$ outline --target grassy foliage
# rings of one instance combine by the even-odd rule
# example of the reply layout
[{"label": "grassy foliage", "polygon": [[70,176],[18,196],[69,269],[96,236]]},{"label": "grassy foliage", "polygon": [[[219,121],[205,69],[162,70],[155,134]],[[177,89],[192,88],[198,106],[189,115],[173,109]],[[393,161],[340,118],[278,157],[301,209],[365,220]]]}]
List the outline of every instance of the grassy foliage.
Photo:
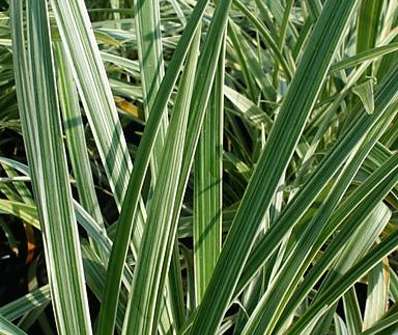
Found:
[{"label": "grassy foliage", "polygon": [[[24,272],[18,276],[24,284],[19,293],[0,296],[0,334],[89,334],[246,334],[393,334],[398,327],[398,82],[398,6],[396,1],[362,0],[271,0],[165,1],[139,0],[40,0],[34,1],[10,0],[1,2],[0,23],[0,247],[8,252],[0,260],[6,280],[19,259]],[[7,291],[13,283],[2,284]]]}]

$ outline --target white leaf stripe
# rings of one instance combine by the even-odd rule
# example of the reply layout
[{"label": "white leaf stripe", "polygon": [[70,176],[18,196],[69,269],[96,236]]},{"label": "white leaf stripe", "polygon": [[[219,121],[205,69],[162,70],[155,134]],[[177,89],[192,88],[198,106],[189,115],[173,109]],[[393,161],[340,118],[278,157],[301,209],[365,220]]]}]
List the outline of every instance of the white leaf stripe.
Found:
[{"label": "white leaf stripe", "polygon": [[26,62],[26,67],[21,63],[21,75],[16,77],[18,99],[32,102],[29,109],[21,108],[24,135],[28,149],[28,159],[30,166],[35,198],[38,204],[38,208],[41,224],[43,228],[47,265],[53,300],[58,330],[60,334],[91,334],[91,324],[88,306],[76,220],[73,209],[71,191],[68,176],[65,152],[62,141],[61,122],[57,101],[47,8],[45,0],[27,4],[28,24],[28,49],[30,53],[30,59],[26,55],[24,44],[22,17],[22,1],[12,1],[13,25],[14,40],[21,40],[14,47],[15,63],[18,68],[18,58],[23,58]]}]

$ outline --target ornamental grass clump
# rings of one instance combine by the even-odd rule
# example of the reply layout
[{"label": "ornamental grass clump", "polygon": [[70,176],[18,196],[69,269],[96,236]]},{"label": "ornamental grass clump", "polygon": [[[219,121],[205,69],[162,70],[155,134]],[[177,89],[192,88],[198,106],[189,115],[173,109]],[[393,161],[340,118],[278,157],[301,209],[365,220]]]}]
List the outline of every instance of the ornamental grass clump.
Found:
[{"label": "ornamental grass clump", "polygon": [[36,0],[0,0],[0,166],[0,252],[4,276],[0,292],[0,334],[82,334],[113,335],[189,334],[194,335],[393,334],[398,328],[398,64],[398,5],[396,1],[368,0],[271,0],[165,1],[141,0]]}]

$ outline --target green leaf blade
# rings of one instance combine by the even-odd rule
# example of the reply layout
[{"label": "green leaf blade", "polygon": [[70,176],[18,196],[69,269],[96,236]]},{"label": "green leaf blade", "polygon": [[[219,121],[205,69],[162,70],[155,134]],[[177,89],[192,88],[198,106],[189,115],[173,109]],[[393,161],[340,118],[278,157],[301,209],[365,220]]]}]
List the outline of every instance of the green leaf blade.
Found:
[{"label": "green leaf blade", "polygon": [[[247,189],[225,243],[219,260],[191,330],[191,334],[213,334],[217,328],[232,296],[237,283],[236,281],[248,257],[248,253],[253,245],[259,224],[269,206],[281,176],[286,169],[309,114],[314,104],[331,63],[335,48],[339,44],[346,29],[351,14],[357,1],[349,1],[342,3],[328,1],[324,7],[322,18],[318,20],[316,28],[309,42],[283,104]],[[305,96],[301,94],[304,85],[306,87]],[[213,312],[210,317],[207,312],[210,308]],[[316,71],[312,64],[317,64]],[[289,133],[289,139],[284,135]]]},{"label": "green leaf blade", "polygon": [[[46,256],[48,272],[50,279],[53,301],[58,330],[60,334],[91,334],[91,324],[84,278],[79,239],[72,201],[72,196],[68,176],[66,158],[62,140],[61,122],[57,102],[57,95],[55,83],[52,52],[46,1],[37,1],[29,4],[27,8],[28,18],[28,46],[30,54],[30,59],[25,54],[22,15],[22,2],[12,1],[13,23],[13,38],[20,41],[14,45],[15,57],[15,64],[20,64],[21,71],[17,78],[18,99],[33,102],[29,109],[21,108],[24,133],[29,154],[28,159],[30,166],[35,197],[38,204],[38,210],[46,244]],[[18,63],[18,57],[24,59],[27,63]],[[30,72],[26,71],[29,67]]]}]

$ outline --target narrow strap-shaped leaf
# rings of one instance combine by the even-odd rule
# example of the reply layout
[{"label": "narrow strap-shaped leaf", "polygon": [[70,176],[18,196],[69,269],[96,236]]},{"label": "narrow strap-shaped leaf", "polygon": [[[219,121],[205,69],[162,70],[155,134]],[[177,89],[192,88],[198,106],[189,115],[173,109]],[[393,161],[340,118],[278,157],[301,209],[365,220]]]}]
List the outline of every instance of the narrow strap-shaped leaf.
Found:
[{"label": "narrow strap-shaped leaf", "polygon": [[[385,55],[381,61],[377,69],[377,78],[383,78],[392,70],[396,63],[396,55]],[[391,23],[396,25],[396,12],[398,7],[396,2],[392,1],[393,2],[389,2],[389,10],[386,15],[385,20],[386,20],[383,25],[383,29],[386,33],[390,31],[391,27]],[[394,42],[398,42],[398,37],[394,37]],[[396,27],[391,32],[397,31]]]},{"label": "narrow strap-shaped leaf", "polygon": [[27,335],[24,331],[16,326],[5,318],[0,314],[0,334],[5,335]]},{"label": "narrow strap-shaped leaf", "polygon": [[[227,30],[228,37],[233,44],[234,52],[238,56],[239,64],[250,92],[252,92],[249,96],[252,101],[257,101],[259,92],[258,87],[266,100],[275,101],[275,92],[272,86],[271,78],[264,72],[263,64],[259,58],[259,54],[261,49],[254,47],[250,36],[248,36],[240,26],[230,19],[228,24],[230,26]],[[276,56],[274,61],[278,63]]]},{"label": "narrow strap-shaped leaf", "polygon": [[3,213],[13,215],[19,218],[25,222],[38,229],[40,229],[40,225],[39,221],[37,217],[37,211],[36,206],[26,204],[21,202],[2,199],[0,199],[0,213]]},{"label": "narrow strap-shaped leaf", "polygon": [[234,52],[240,64],[241,70],[245,80],[245,82],[248,88],[248,92],[251,99],[255,100],[258,93],[255,86],[252,73],[249,72],[248,65],[249,61],[245,51],[246,48],[241,47],[242,45],[242,39],[244,39],[241,33],[238,25],[231,20],[229,21],[228,36],[231,41],[234,48]]},{"label": "narrow strap-shaped leaf", "polygon": [[[0,185],[0,191],[5,195],[7,199],[14,201],[21,201],[21,198],[13,186],[13,185],[8,183],[2,182]],[[10,181],[15,180],[15,178],[7,179]],[[4,178],[2,178],[3,180],[1,181],[4,181]]]},{"label": "narrow strap-shaped leaf", "polygon": [[311,262],[317,251],[314,245],[321,235],[327,224],[335,208],[347,190],[369,152],[381,135],[386,123],[391,122],[391,115],[387,115],[389,116],[382,120],[372,129],[359,146],[355,147],[346,164],[339,173],[331,190],[317,212],[298,237],[293,250],[285,256],[286,258],[272,286],[267,290],[247,324],[246,332],[251,334],[266,333],[271,332],[277,321],[290,296],[294,293],[295,287]]},{"label": "narrow strap-shaped leaf", "polygon": [[346,321],[348,331],[352,334],[359,333],[362,328],[362,316],[358,299],[355,289],[356,288],[352,288],[343,296],[343,300],[344,310]]},{"label": "narrow strap-shaped leaf", "polygon": [[25,314],[31,310],[47,303],[51,301],[50,290],[50,286],[47,284],[11,302],[4,306],[0,307],[0,314],[9,320],[13,321],[21,317]]},{"label": "narrow strap-shaped leaf", "polygon": [[312,16],[314,20],[317,20],[321,12],[322,8],[322,4],[320,0],[305,0],[306,3]]},{"label": "narrow strap-shaped leaf", "polygon": [[37,320],[44,331],[43,327],[46,322],[48,319],[47,317],[44,313],[45,309],[49,306],[50,302],[46,302],[40,306],[33,309],[24,315],[22,317],[18,322],[18,327],[24,330],[24,331],[28,331],[33,325]]},{"label": "narrow strap-shaped leaf", "polygon": [[[88,154],[82,117],[81,115],[77,90],[73,78],[69,59],[63,58],[62,45],[58,42],[55,46],[55,55],[57,62],[59,97],[62,114],[67,146],[71,163],[72,169],[75,178],[80,201],[83,207],[95,220],[100,227],[104,228],[104,221],[96,193]],[[105,261],[104,255],[100,253],[100,248],[97,249]],[[93,247],[97,246],[94,241]]]},{"label": "narrow strap-shaped leaf", "polygon": [[334,72],[361,64],[361,63],[369,60],[376,59],[385,55],[398,51],[398,42],[394,42],[387,45],[380,46],[360,52],[353,56],[343,59],[335,64],[331,67],[330,72]]},{"label": "narrow strap-shaped leaf", "polygon": [[[55,0],[51,2],[62,43],[66,52],[64,56],[70,59],[73,74],[90,126],[99,154],[110,184],[116,204],[120,208],[127,188],[129,176],[132,170],[132,164],[114,102],[110,86],[90,22],[84,1],[80,0],[74,1]],[[132,247],[133,255],[136,256],[141,238],[146,215],[145,206],[140,196],[138,202],[138,209],[134,216],[135,229],[132,238]],[[122,264],[120,269],[124,268]]]},{"label": "narrow strap-shaped leaf", "polygon": [[340,316],[337,313],[333,315],[335,327],[335,331],[336,335],[349,335],[346,325]]},{"label": "narrow strap-shaped leaf", "polygon": [[103,51],[101,51],[101,56],[102,60],[106,62],[110,62],[116,65],[121,67],[126,71],[130,73],[138,78],[140,73],[140,71],[139,62],[136,60],[132,60],[116,55]]},{"label": "narrow strap-shaped leaf", "polygon": [[390,270],[390,290],[389,288],[390,298],[396,303],[398,300],[398,276],[391,268]]},{"label": "narrow strap-shaped leaf", "polygon": [[173,247],[173,252],[171,260],[166,289],[169,296],[170,305],[173,316],[173,324],[177,330],[181,329],[185,321],[186,314],[185,303],[185,299],[184,294],[185,294],[183,281],[182,276],[182,272],[180,256],[180,250],[177,237]]},{"label": "narrow strap-shaped leaf", "polygon": [[334,283],[333,285],[329,286],[319,298],[289,330],[286,334],[293,335],[297,335],[301,334],[314,317],[318,317],[322,315],[332,306],[336,303],[341,296],[359,280],[364,275],[380,262],[384,258],[398,248],[398,232],[395,232],[378,245],[370,250],[368,253],[339,280]]},{"label": "narrow strap-shaped leaf", "polygon": [[[332,118],[335,114],[343,102],[345,97],[353,90],[353,88],[358,81],[366,70],[366,69],[371,62],[372,61],[368,60],[363,63],[354,71],[352,71],[347,79],[346,83],[344,88],[340,90],[338,96],[334,98],[332,103],[329,106],[325,112],[324,116],[320,119],[321,123],[316,131],[316,133],[311,142],[311,144],[304,157],[304,162],[311,158],[320,142],[327,129],[330,124]],[[390,42],[390,37],[382,41],[382,44]],[[374,103],[372,96],[370,106],[372,107]],[[369,111],[373,111],[373,109],[369,107]]]},{"label": "narrow strap-shaped leaf", "polygon": [[279,48],[282,52],[283,48],[284,50],[285,40],[289,24],[289,20],[292,9],[294,4],[294,0],[288,0],[287,2],[286,0],[286,5],[284,10],[283,19],[282,21],[280,33],[278,39],[278,44]]},{"label": "narrow strap-shaped leaf", "polygon": [[[374,47],[376,43],[376,38],[382,12],[383,5],[383,1],[375,0],[362,0],[359,12],[358,25],[357,52],[359,52],[370,49]],[[368,74],[371,75],[373,70],[369,69]]]},{"label": "narrow strap-shaped leaf", "polygon": [[[391,212],[386,205],[381,202],[375,204],[373,211],[367,216],[366,220],[357,220],[360,221],[364,221],[351,236],[350,240],[345,240],[346,244],[342,249],[338,258],[332,267],[322,284],[321,288],[319,289],[315,300],[321,295],[323,291],[354,265],[360,259],[362,255],[367,253],[385,227],[388,223],[391,217]],[[335,305],[318,321],[314,328],[313,332],[317,333],[322,333],[327,332],[331,325],[333,316],[336,312],[337,306]],[[337,248],[332,249],[330,248],[327,253],[330,255],[333,249],[334,253],[338,253]],[[342,237],[342,232],[335,237],[338,239]],[[377,267],[377,266],[369,272],[372,273]],[[369,281],[367,285],[371,285]],[[384,311],[380,314],[383,315]],[[385,194],[383,191],[381,194]]]},{"label": "narrow strap-shaped leaf", "polygon": [[[30,190],[29,190],[24,182],[20,182],[16,181],[12,183],[20,197],[26,204],[33,205],[34,203],[33,197]],[[5,171],[10,178],[16,178],[18,175],[15,170],[10,167],[6,164],[2,164],[2,166]]]},{"label": "narrow strap-shaped leaf", "polygon": [[244,4],[240,0],[236,0],[234,3],[248,18],[255,26],[258,30],[261,36],[264,41],[270,48],[274,54],[276,58],[281,65],[286,77],[290,80],[292,76],[292,71],[289,66],[285,58],[279,49],[277,43],[272,36],[268,30]]},{"label": "narrow strap-shaped leaf", "polygon": [[[290,19],[290,15],[294,4],[294,0],[287,0],[283,15],[283,18],[281,24],[280,31],[277,42],[278,47],[282,54],[285,48],[285,43],[286,35],[288,30]],[[278,66],[276,66],[274,74],[274,78],[276,84],[277,83],[278,75]]]},{"label": "narrow strap-shaped leaf", "polygon": [[224,68],[225,50],[222,50],[219,58],[217,71],[212,90],[196,153],[194,169],[195,177],[194,193],[194,215],[193,219],[194,233],[194,255],[195,277],[195,294],[196,304],[198,305],[204,293],[211,276],[221,250],[222,228],[222,168],[223,144],[224,82]]},{"label": "narrow strap-shaped leaf", "polygon": [[[348,197],[334,213],[318,240],[314,243],[311,251],[305,262],[309,263],[332,234],[337,229],[343,224],[348,216],[352,224],[346,223],[336,237],[330,244],[324,255],[312,269],[299,288],[296,289],[278,320],[279,325],[275,326],[280,328],[314,285],[320,279],[322,274],[328,269],[338,253],[355,230],[358,224],[364,221],[374,207],[381,201],[394,185],[398,178],[396,175],[398,168],[396,165],[398,157],[393,157],[370,177],[356,190]],[[378,127],[373,132],[373,138],[381,135]]]},{"label": "narrow strap-shaped leaf", "polygon": [[[147,119],[153,107],[154,101],[164,75],[164,69],[163,54],[160,25],[160,5],[158,0],[134,0],[134,15],[140,68],[141,78],[141,84],[143,91],[144,112]],[[151,167],[152,174],[151,175],[152,185],[156,180],[168,124],[168,115],[164,113],[157,138],[153,149],[153,153]]]},{"label": "narrow strap-shaped leaf", "polygon": [[57,43],[55,47],[55,55],[58,65],[57,70],[59,81],[59,97],[63,118],[66,140],[70,156],[72,168],[75,177],[80,200],[83,207],[97,222],[99,226],[104,227],[103,218],[99,206],[97,197],[95,192],[95,188],[88,155],[83,122],[80,110],[79,101],[76,88],[73,80],[71,66],[68,59],[64,59],[61,44]]},{"label": "narrow strap-shaped leaf", "polygon": [[[83,243],[82,248],[84,269],[87,279],[87,283],[90,289],[95,296],[99,302],[103,302],[104,285],[105,285],[106,270],[97,254],[95,253],[89,245]],[[125,310],[127,299],[127,295],[125,290],[122,290],[117,308],[116,326],[118,331],[120,332],[122,328],[123,318],[125,314]]]},{"label": "narrow strap-shaped leaf", "polygon": [[44,232],[43,237],[46,242],[46,256],[48,273],[50,280],[54,307],[58,330],[60,334],[91,334],[91,327],[80,248],[77,226],[73,208],[71,189],[68,178],[66,157],[62,140],[61,121],[58,107],[54,74],[53,59],[46,1],[27,2],[28,24],[28,42],[30,57],[28,61],[24,44],[22,13],[23,1],[12,1],[13,25],[13,42],[15,66],[20,69],[16,76],[18,100],[32,103],[27,109],[23,103],[20,112],[22,116],[25,144],[28,149],[28,156],[36,201],[37,201],[41,224]]},{"label": "narrow strap-shaped leaf", "polygon": [[175,200],[177,204],[174,210],[173,217],[173,223],[177,222],[182,205],[185,192],[193,162],[194,155],[200,135],[200,131],[203,124],[205,113],[211,92],[211,88],[214,82],[218,63],[216,59],[219,59],[221,50],[225,36],[224,36],[227,23],[229,9],[232,1],[226,0],[219,2],[215,12],[205,41],[203,45],[203,51],[200,57],[198,67],[198,71],[201,75],[196,78],[195,87],[195,94],[192,103],[193,110],[191,112],[189,121],[186,141],[184,151],[184,157],[177,195]]},{"label": "narrow strap-shaped leaf", "polygon": [[70,1],[64,0],[52,0],[51,3],[66,55],[71,61],[72,69],[93,135],[111,187],[114,193],[115,201],[120,208],[127,186],[129,175],[132,169],[132,165],[120,124],[108,79],[100,55],[91,26],[86,8],[83,0]]},{"label": "narrow strap-shaped leaf", "polygon": [[364,318],[363,331],[369,328],[375,324],[382,318],[387,310],[388,304],[388,288],[389,284],[388,277],[388,273],[384,267],[384,262],[382,261],[374,268],[368,273],[368,288],[366,304]]},{"label": "narrow strap-shaped leaf", "polygon": [[[162,80],[164,76],[164,68],[160,13],[160,3],[156,0],[134,0],[134,14],[141,79],[141,84],[143,92],[143,99],[145,116],[147,119],[152,110],[156,96]],[[151,163],[151,185],[154,186],[158,177],[159,167],[164,148],[163,148],[168,125],[168,114],[162,111],[163,115],[160,127],[153,149]],[[171,273],[175,280],[180,279],[179,274],[175,273]],[[166,304],[166,309],[170,306],[178,307],[168,301]],[[174,311],[174,315],[179,315],[178,311]],[[166,295],[167,299],[170,295]],[[167,105],[165,109],[167,112]]]},{"label": "narrow strap-shaped leaf", "polygon": [[180,83],[165,143],[159,171],[159,177],[155,187],[153,198],[150,204],[148,220],[144,230],[143,238],[135,269],[134,278],[128,304],[123,330],[123,334],[152,334],[156,331],[165,282],[173,248],[173,243],[169,244],[168,241],[174,241],[176,230],[176,224],[172,222],[175,203],[174,199],[177,189],[183,157],[183,150],[193,89],[197,62],[200,37],[199,31],[197,31]]},{"label": "narrow strap-shaped leaf", "polygon": [[127,201],[124,202],[118,222],[116,238],[112,249],[105,288],[104,298],[104,302],[101,307],[102,317],[107,319],[108,326],[103,325],[100,329],[103,335],[107,335],[112,333],[118,298],[118,293],[120,289],[122,269],[126,258],[131,234],[134,227],[133,218],[135,218],[139,202],[140,194],[144,181],[146,170],[148,166],[152,149],[154,145],[156,136],[161,124],[162,116],[171,94],[182,66],[202,17],[209,0],[200,0],[195,7],[190,19],[173,55],[160,87],[154,103],[152,112],[149,116],[138,150],[137,155],[136,165],[130,178],[126,196]]},{"label": "narrow strap-shaped leaf", "polygon": [[[303,299],[310,290],[320,279],[333,262],[357,229],[365,230],[368,228],[361,223],[367,218],[374,207],[380,202],[396,183],[398,179],[397,173],[398,167],[397,168],[398,155],[389,160],[360,186],[342,205],[336,212],[330,222],[330,226],[339,226],[344,222],[345,224],[326,249],[323,255],[310,271],[289,302],[283,316],[279,319],[279,323],[283,323]],[[340,256],[339,271],[346,271],[352,265],[351,258],[357,258],[362,254],[351,254],[349,249],[344,253],[351,256]],[[323,288],[327,289],[339,272],[331,272],[324,282]],[[357,238],[358,241],[351,241],[351,244],[356,243],[361,245],[361,241]],[[357,232],[355,236],[362,237],[360,232]],[[317,243],[318,245],[317,251],[323,243]],[[347,218],[342,223],[341,219],[345,217]],[[358,252],[354,247],[352,251]],[[322,238],[323,242],[327,238]],[[357,227],[360,223],[360,228]]]},{"label": "narrow strap-shaped leaf", "polygon": [[397,329],[396,328],[398,323],[398,312],[396,311],[393,313],[387,313],[387,316],[382,319],[378,321],[371,327],[361,333],[361,335],[367,335],[384,334],[383,331],[389,328],[391,329],[392,333],[391,332],[388,334],[393,334],[393,331]]},{"label": "narrow strap-shaped leaf", "polygon": [[[101,227],[98,224],[84,208],[78,203],[74,201],[75,214],[78,222],[87,233],[89,237],[93,239],[105,254],[109,254],[112,246],[112,243],[107,235],[105,230]],[[5,203],[2,209],[9,214],[12,214],[25,220],[25,214],[29,217],[29,222],[39,229],[41,229],[39,223],[37,209],[35,205],[29,205],[17,203],[16,206],[20,211],[13,210],[12,207],[15,203],[9,204]],[[0,162],[11,167],[27,176],[30,176],[28,167],[24,164],[11,159],[0,157]],[[130,279],[133,277],[130,274]]]},{"label": "narrow strap-shaped leaf", "polygon": [[[398,97],[398,67],[379,85],[375,99],[375,109],[374,114],[370,115],[363,111],[352,127],[342,136],[340,141],[326,156],[317,169],[301,190],[289,204],[282,214],[277,223],[273,226],[256,246],[256,248],[253,252],[238,285],[238,291],[240,291],[248,281],[256,272],[259,268],[270,256],[276,248],[275,241],[279,241],[286,233],[303,215],[310,205],[324,188],[351,152],[354,146],[358,144],[372,126],[374,126],[386,112],[386,110],[396,102]],[[361,109],[359,104],[357,109]]]},{"label": "narrow strap-shaped leaf", "polygon": [[[219,325],[229,303],[255,240],[261,220],[264,216],[276,191],[280,178],[286,169],[303,129],[305,123],[314,105],[331,63],[336,48],[343,36],[354,8],[357,1],[347,1],[341,2],[329,1],[325,4],[321,19],[319,19],[305,51],[301,62],[291,83],[263,152],[260,157],[224,245],[219,259],[191,330],[191,334],[214,334]],[[318,65],[315,71],[314,62]],[[211,309],[212,313],[207,312]]]}]

